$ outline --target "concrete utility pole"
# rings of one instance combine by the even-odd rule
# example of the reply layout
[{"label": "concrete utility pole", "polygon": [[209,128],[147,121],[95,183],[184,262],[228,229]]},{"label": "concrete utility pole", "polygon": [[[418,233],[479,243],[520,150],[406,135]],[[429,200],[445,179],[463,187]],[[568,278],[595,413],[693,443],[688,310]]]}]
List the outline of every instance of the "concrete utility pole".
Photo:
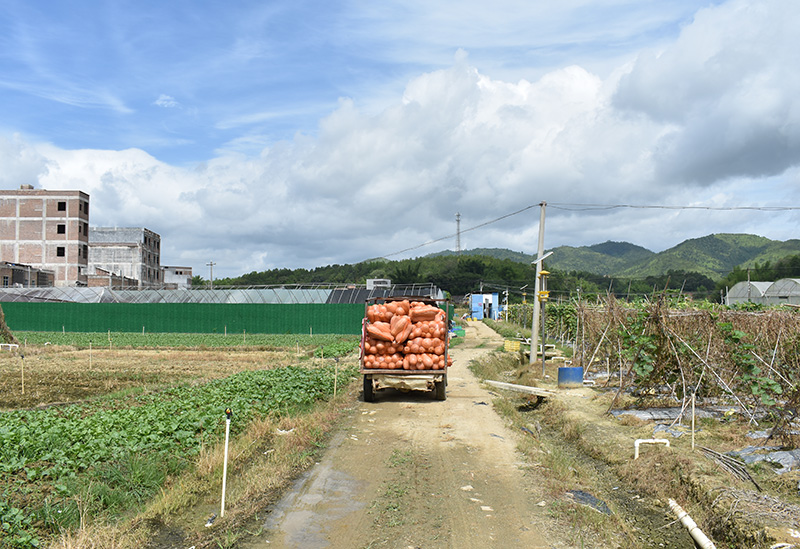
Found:
[{"label": "concrete utility pole", "polygon": [[535,276],[534,301],[532,325],[531,338],[530,357],[529,364],[532,365],[536,362],[536,355],[538,348],[538,336],[540,321],[540,292],[540,279],[539,272],[542,267],[542,262],[544,258],[544,231],[546,202],[540,202],[540,215],[537,259],[535,262]]},{"label": "concrete utility pole", "polygon": [[217,264],[216,263],[212,261],[211,261],[206,265],[210,267],[210,289],[213,289],[213,266]]},{"label": "concrete utility pole", "polygon": [[461,254],[461,240],[460,236],[461,236],[460,226],[461,214],[457,212],[456,217],[457,228],[456,237],[456,253],[459,258]]}]

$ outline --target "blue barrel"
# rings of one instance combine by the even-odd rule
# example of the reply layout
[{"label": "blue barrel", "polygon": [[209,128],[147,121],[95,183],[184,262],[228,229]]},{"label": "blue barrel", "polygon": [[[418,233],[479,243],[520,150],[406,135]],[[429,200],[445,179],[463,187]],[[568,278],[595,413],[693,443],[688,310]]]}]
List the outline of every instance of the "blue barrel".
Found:
[{"label": "blue barrel", "polygon": [[558,367],[558,388],[576,388],[583,387],[583,367]]}]

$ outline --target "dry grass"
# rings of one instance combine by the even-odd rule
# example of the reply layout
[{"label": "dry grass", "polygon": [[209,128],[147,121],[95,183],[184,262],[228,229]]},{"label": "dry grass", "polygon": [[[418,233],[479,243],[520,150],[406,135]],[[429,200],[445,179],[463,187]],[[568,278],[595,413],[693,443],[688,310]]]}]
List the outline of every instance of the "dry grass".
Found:
[{"label": "dry grass", "polygon": [[[150,349],[132,350],[76,350],[66,347],[27,348],[23,358],[17,353],[0,352],[0,409],[29,408],[61,403],[72,403],[103,395],[129,390],[155,389],[181,382],[202,382],[231,375],[241,371],[262,369],[286,365],[297,361],[295,354],[265,351],[154,350]],[[25,393],[22,393],[23,366]]]},{"label": "dry grass", "polygon": [[274,421],[268,419],[254,423],[232,443],[230,450],[225,516],[216,520],[212,533],[203,527],[203,520],[197,520],[198,509],[208,509],[219,504],[221,493],[221,475],[224,454],[222,446],[211,449],[201,457],[192,481],[163,493],[140,517],[152,522],[157,520],[183,531],[187,539],[197,547],[213,547],[226,545],[225,540],[236,534],[271,503],[277,500],[281,494],[299,474],[313,465],[316,454],[324,447],[326,438],[356,399],[357,383],[353,383],[335,401],[321,404],[315,411],[302,416]]},{"label": "dry grass", "polygon": [[49,545],[49,549],[133,549],[142,547],[146,540],[143,532],[136,534],[122,529],[116,526],[106,526],[99,528],[89,527],[73,532],[65,532],[55,541]]}]

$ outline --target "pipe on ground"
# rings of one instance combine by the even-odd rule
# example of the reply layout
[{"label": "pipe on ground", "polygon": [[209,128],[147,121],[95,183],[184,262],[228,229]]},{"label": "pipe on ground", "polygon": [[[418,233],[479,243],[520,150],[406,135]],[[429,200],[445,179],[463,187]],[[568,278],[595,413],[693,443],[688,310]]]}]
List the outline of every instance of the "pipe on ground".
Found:
[{"label": "pipe on ground", "polygon": [[672,498],[668,500],[670,507],[680,521],[682,525],[688,529],[689,533],[700,549],[716,549],[715,545],[699,528],[690,516]]},{"label": "pipe on ground", "polygon": [[664,444],[668,447],[670,447],[670,441],[666,439],[636,439],[635,442],[635,452],[634,459],[638,459],[639,455],[639,446],[644,443],[649,444]]}]

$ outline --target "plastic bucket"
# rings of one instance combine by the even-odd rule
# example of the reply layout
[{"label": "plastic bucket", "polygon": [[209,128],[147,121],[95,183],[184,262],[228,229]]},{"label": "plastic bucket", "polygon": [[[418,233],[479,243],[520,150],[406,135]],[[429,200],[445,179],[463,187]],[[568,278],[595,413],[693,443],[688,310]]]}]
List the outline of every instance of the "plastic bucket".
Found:
[{"label": "plastic bucket", "polygon": [[576,388],[583,387],[583,367],[558,367],[558,381],[557,383],[559,388]]}]

